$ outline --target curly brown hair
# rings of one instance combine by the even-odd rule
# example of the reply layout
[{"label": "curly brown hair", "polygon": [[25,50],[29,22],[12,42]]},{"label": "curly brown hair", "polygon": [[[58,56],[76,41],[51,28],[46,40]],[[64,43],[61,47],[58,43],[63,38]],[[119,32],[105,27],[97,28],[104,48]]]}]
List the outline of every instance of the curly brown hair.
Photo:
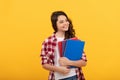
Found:
[{"label": "curly brown hair", "polygon": [[69,27],[68,31],[65,32],[65,39],[69,39],[70,38],[75,37],[75,30],[73,29],[73,25],[71,20],[70,20],[65,12],[61,11],[57,11],[53,12],[51,16],[51,20],[52,26],[56,34],[57,30],[57,28],[56,23],[58,19],[58,16],[62,15],[66,16],[66,17],[69,22]]}]

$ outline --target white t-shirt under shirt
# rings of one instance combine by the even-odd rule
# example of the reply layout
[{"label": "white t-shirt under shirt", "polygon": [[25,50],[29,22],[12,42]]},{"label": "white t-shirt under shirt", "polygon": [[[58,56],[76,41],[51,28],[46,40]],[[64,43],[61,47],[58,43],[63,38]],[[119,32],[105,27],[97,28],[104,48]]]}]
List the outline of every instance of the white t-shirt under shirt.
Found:
[{"label": "white t-shirt under shirt", "polygon": [[[76,75],[75,69],[73,68],[71,68],[69,73],[65,75],[62,74],[57,72],[54,72],[55,76],[55,80],[57,80],[69,77]],[[55,50],[55,56],[54,60],[55,62],[55,66],[60,66],[59,62],[58,61],[60,57],[59,51],[58,48],[58,43],[59,41],[63,41],[65,39],[63,38],[57,37],[57,44]]]}]

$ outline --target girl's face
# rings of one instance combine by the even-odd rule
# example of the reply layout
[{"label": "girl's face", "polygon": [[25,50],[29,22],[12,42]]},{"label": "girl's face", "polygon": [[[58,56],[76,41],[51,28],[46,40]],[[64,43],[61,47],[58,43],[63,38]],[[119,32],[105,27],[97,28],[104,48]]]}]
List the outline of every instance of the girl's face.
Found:
[{"label": "girl's face", "polygon": [[69,27],[69,22],[67,18],[65,17],[67,16],[61,15],[57,17],[59,18],[58,19],[56,23],[57,25],[57,29],[58,31],[62,31],[63,32],[68,31]]}]

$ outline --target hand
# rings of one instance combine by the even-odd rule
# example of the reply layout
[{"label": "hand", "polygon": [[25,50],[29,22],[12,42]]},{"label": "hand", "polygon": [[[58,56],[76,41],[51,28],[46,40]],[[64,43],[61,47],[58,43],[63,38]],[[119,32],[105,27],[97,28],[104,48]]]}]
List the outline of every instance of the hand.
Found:
[{"label": "hand", "polygon": [[68,68],[63,66],[59,66],[58,69],[58,71],[56,71],[64,75],[68,74],[70,72],[70,68],[69,70]]},{"label": "hand", "polygon": [[61,57],[59,60],[60,65],[63,66],[69,66],[70,62],[70,60],[69,59],[65,57]]}]

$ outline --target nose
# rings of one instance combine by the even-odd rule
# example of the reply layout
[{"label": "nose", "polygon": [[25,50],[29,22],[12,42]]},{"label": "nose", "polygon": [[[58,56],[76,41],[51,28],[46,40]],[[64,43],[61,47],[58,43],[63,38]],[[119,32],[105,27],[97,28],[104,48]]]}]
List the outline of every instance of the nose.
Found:
[{"label": "nose", "polygon": [[68,22],[63,23],[66,25],[67,25],[70,23]]}]

